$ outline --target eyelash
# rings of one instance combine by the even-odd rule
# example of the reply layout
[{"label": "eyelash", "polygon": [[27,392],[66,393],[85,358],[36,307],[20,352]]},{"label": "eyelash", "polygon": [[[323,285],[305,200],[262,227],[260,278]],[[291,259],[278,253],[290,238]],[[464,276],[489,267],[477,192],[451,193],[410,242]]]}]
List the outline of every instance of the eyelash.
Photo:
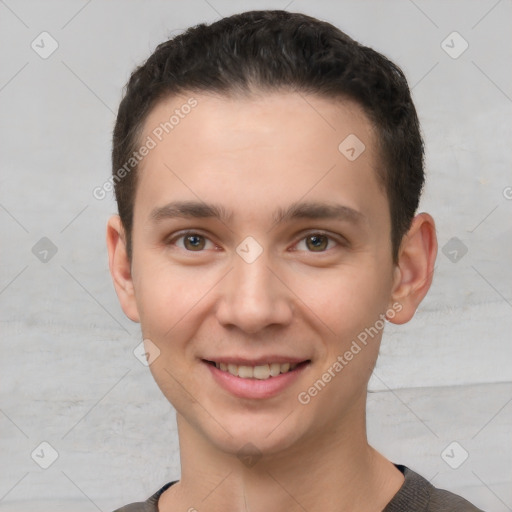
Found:
[{"label": "eyelash", "polygon": [[[337,246],[346,247],[348,244],[346,240],[340,236],[338,238],[320,230],[318,231],[311,231],[303,235],[294,245],[294,247],[300,243],[305,241],[308,237],[316,236],[325,237],[328,239],[328,244],[334,242]],[[188,231],[180,233],[167,240],[166,245],[175,245],[177,241],[182,240],[189,236],[198,236],[204,238],[207,242],[214,243],[205,235],[196,231]],[[205,249],[197,251],[188,250],[184,246],[179,248],[189,253],[197,252],[198,253],[204,252]],[[323,254],[332,249],[332,247],[319,252],[317,253]],[[314,254],[317,251],[308,251],[303,251]],[[297,251],[297,249],[293,249],[293,251]]]}]

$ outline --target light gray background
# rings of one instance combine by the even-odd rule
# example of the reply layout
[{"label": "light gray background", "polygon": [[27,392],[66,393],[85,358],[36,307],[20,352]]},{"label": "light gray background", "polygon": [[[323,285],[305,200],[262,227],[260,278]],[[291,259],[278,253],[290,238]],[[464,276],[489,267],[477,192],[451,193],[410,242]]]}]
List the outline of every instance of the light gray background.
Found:
[{"label": "light gray background", "polygon": [[[332,22],[357,39],[388,55],[404,69],[412,88],[427,143],[428,184],[421,207],[436,217],[440,247],[433,288],[409,325],[387,327],[369,398],[369,436],[372,443],[393,461],[409,465],[437,485],[458,492],[488,511],[512,510],[511,461],[511,252],[511,96],[510,1],[360,1],[356,2],[256,1],[62,1],[32,2],[0,0],[0,41],[2,52],[0,71],[1,145],[0,221],[2,229],[0,291],[2,331],[0,438],[0,510],[111,510],[128,502],[144,499],[166,482],[180,477],[174,412],[132,350],[140,343],[139,327],[123,317],[109,277],[104,237],[106,218],[117,210],[111,198],[96,200],[91,192],[109,177],[111,133],[122,89],[133,67],[148,57],[158,43],[191,25],[253,8],[284,8],[301,11]],[[45,60],[31,48],[32,41],[40,42],[44,30],[58,42],[58,49]],[[44,236],[58,249],[45,263],[31,249]],[[461,50],[462,40],[446,38],[456,30],[470,46],[455,60],[444,49]],[[459,239],[455,263],[440,250],[454,237]],[[40,442],[47,441],[59,456],[47,470],[36,464],[50,461],[52,449]],[[449,467],[461,461],[466,451],[469,456],[456,470]]]}]

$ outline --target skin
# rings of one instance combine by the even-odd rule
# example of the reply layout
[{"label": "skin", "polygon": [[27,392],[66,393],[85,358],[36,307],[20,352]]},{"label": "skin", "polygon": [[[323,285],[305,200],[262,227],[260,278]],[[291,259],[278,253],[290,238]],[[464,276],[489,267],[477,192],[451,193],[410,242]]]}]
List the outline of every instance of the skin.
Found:
[{"label": "skin", "polygon": [[[388,321],[403,323],[411,318],[430,287],[437,248],[434,221],[425,213],[416,216],[401,246],[397,265],[393,264],[390,235],[391,225],[386,194],[375,172],[380,161],[372,125],[357,104],[286,92],[233,98],[194,93],[199,104],[142,161],[135,200],[132,261],[127,260],[124,229],[117,215],[110,219],[107,230],[110,269],[122,309],[131,320],[141,323],[142,335],[161,351],[149,368],[161,390],[177,411],[182,471],[181,480],[161,496],[158,510],[263,511],[274,510],[374,511],[383,509],[404,482],[396,467],[367,444],[365,418],[367,384],[377,358],[382,330],[305,406],[296,397],[311,386],[348,349],[359,334],[392,308],[396,315]],[[272,354],[311,360],[290,386],[267,399],[240,399],[218,386],[204,360],[232,356],[256,358]],[[358,212],[357,218],[294,218],[275,223],[274,212],[299,201],[342,205]],[[220,205],[232,216],[221,220],[214,218],[152,218],[152,211],[174,201],[192,201]],[[189,98],[185,95],[166,99],[155,107],[146,121],[143,140]],[[349,161],[337,147],[350,134],[356,134],[367,148],[355,161]],[[248,235],[255,239],[263,252],[249,264],[235,250]],[[236,453],[249,442],[261,457],[254,466],[245,465]],[[184,239],[183,230],[193,231],[200,238]],[[319,249],[308,236],[320,232]]]}]

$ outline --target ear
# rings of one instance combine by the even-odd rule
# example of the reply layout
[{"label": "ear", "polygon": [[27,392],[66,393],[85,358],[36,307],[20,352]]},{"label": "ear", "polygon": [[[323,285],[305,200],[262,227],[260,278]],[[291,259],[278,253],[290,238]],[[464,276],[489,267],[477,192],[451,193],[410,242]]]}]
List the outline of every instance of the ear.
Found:
[{"label": "ear", "polygon": [[437,254],[437,240],[434,220],[428,213],[420,213],[413,219],[410,229],[404,237],[399,250],[398,261],[395,270],[391,300],[403,307],[399,310],[394,308],[396,312],[395,317],[387,319],[392,323],[401,324],[408,322],[414,315],[419,305],[428,291],[432,282],[435,262]]},{"label": "ear", "polygon": [[122,308],[127,317],[135,322],[139,322],[140,320],[135,298],[135,294],[131,270],[131,263],[128,258],[126,248],[126,239],[124,229],[119,216],[115,215],[110,218],[107,225],[106,239],[109,258],[109,266],[115,289]]}]

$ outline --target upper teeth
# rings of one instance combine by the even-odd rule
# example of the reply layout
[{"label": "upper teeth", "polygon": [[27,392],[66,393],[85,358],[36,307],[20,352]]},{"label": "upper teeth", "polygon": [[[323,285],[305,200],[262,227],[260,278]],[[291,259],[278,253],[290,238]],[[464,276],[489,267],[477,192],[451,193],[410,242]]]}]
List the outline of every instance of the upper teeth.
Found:
[{"label": "upper teeth", "polygon": [[241,378],[253,378],[263,380],[279,375],[281,373],[285,373],[296,368],[298,364],[282,363],[284,364],[275,363],[253,366],[238,365],[221,363],[216,362],[215,365],[217,368],[230,373]]}]

